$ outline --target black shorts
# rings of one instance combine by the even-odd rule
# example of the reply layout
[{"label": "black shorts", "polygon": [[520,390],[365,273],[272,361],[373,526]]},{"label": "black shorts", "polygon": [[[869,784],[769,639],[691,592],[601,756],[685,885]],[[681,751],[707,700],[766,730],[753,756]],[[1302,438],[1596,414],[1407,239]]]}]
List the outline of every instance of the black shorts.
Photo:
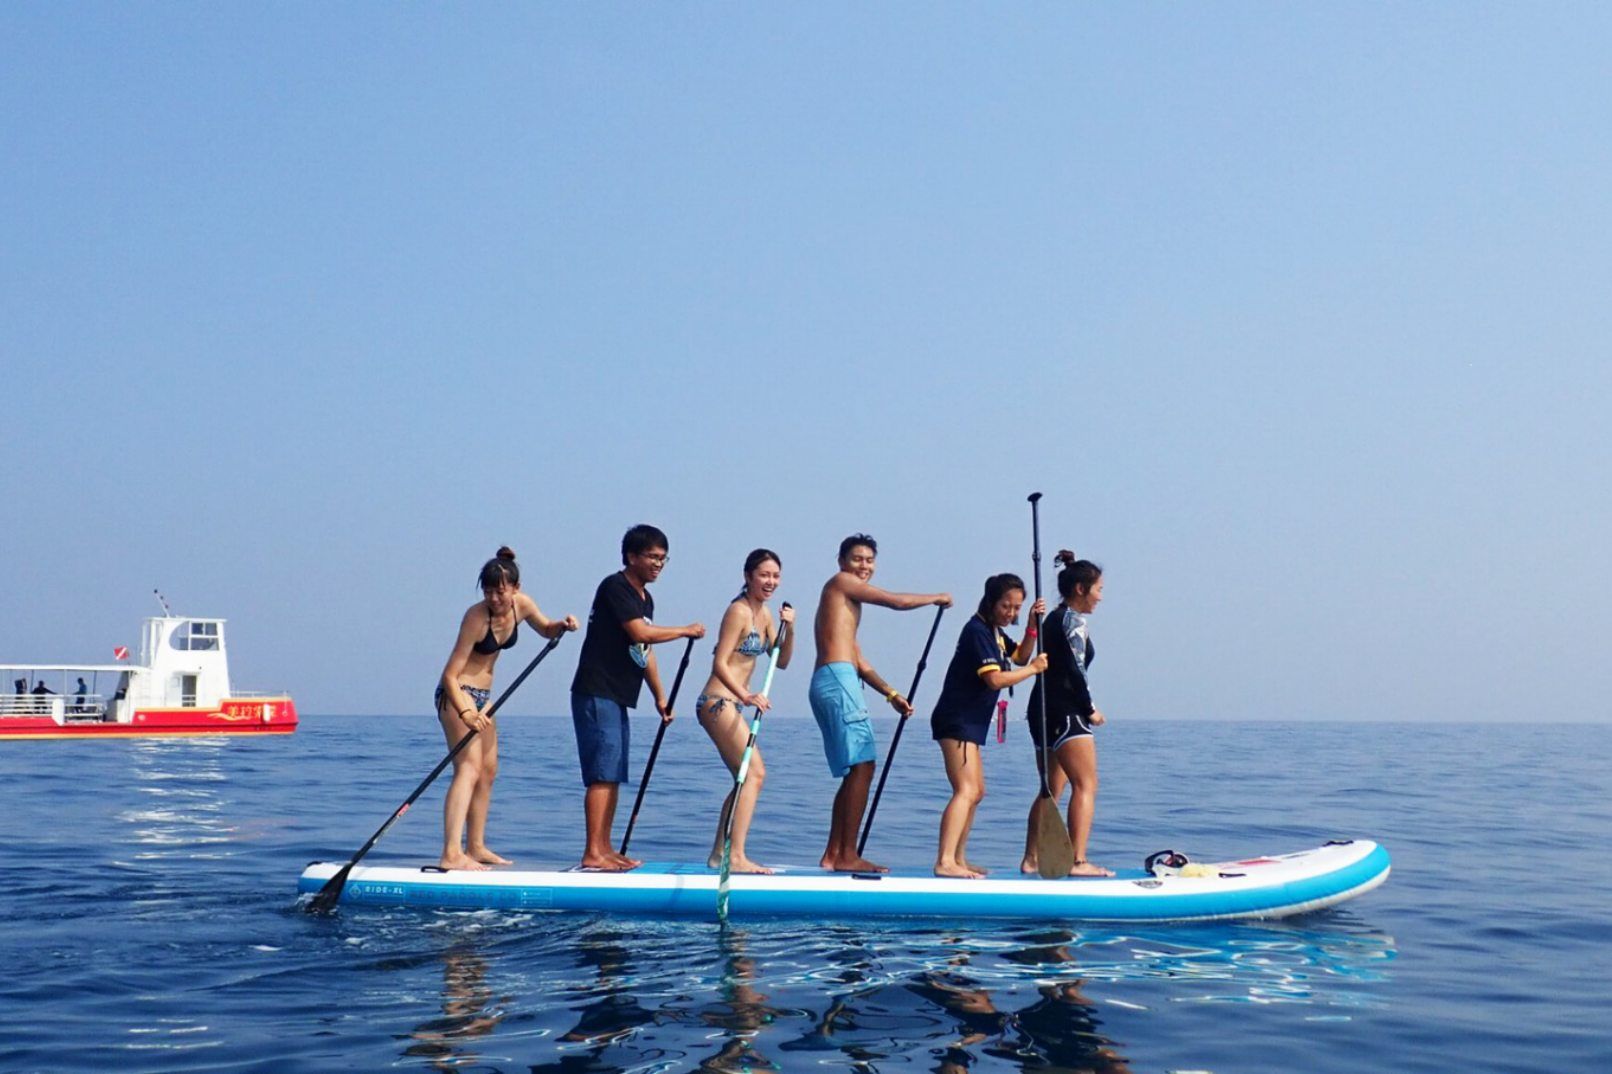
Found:
[{"label": "black shorts", "polygon": [[[1046,719],[1046,727],[1051,749],[1055,750],[1068,741],[1082,737],[1090,737],[1093,732],[1085,717],[1073,712],[1059,713],[1048,711]],[[1042,720],[1039,712],[1032,711],[1027,717],[1032,741],[1038,749],[1049,748],[1042,735]]]}]

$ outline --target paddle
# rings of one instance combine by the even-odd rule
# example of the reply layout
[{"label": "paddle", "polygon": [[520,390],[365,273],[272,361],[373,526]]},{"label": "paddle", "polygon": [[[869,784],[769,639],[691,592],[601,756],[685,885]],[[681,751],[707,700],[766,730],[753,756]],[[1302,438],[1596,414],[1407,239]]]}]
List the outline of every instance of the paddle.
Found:
[{"label": "paddle", "polygon": [[[670,719],[663,719],[657,732],[635,799],[634,805],[618,853],[625,854],[642,806],[649,781],[667,729],[670,725]],[[689,638],[680,662],[667,703],[668,717],[672,714],[681,683],[689,663],[695,638]]]},{"label": "paddle", "polygon": [[[478,733],[477,729],[470,729],[400,806],[363,846],[315,895],[307,906],[308,912],[325,913],[333,909],[339,901],[351,870],[373,847],[399,818],[405,814],[416,800]],[[558,644],[561,638],[557,637],[550,640],[486,712],[490,718]]]},{"label": "paddle", "polygon": [[[910,714],[902,716],[893,736],[866,820],[857,845],[858,856],[862,855],[867,840],[901,735]],[[923,672],[942,617],[947,607],[938,606],[930,631],[915,671],[911,688],[905,696],[907,701],[911,704]]]},{"label": "paddle", "polygon": [[[750,727],[748,739],[736,771],[734,789],[732,793],[733,807],[729,810],[724,828],[724,839],[719,877],[717,906],[719,921],[727,923],[731,858],[732,828],[762,720],[763,712],[758,706],[756,716]],[[789,627],[788,622],[780,622],[779,631],[769,656],[769,663],[761,691],[761,697],[768,697],[779,655]],[[786,608],[792,607],[786,602],[781,607]]]},{"label": "paddle", "polygon": [[[1038,797],[1032,813],[1036,830],[1036,850],[1039,876],[1045,878],[1067,877],[1073,865],[1073,848],[1048,781],[1048,769],[1053,760],[1049,742],[1046,703],[1047,688],[1044,680],[1038,690],[1042,746],[1040,771],[1042,792]],[[1028,497],[1032,510],[1034,583],[1036,601],[1042,599],[1038,504],[1042,494],[1036,491]],[[1041,654],[1040,624],[1036,624],[1036,654]]]}]

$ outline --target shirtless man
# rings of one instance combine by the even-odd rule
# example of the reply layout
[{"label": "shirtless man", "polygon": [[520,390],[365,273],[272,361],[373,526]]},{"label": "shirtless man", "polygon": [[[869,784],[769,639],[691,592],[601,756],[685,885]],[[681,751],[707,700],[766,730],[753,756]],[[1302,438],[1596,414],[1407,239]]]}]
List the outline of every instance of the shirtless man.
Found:
[{"label": "shirtless man", "polygon": [[945,593],[925,594],[891,593],[870,585],[878,548],[873,538],[857,533],[841,541],[838,572],[824,585],[815,618],[816,664],[809,691],[810,704],[821,731],[830,772],[842,781],[834,801],[828,844],[820,863],[823,868],[836,871],[888,871],[860,857],[856,845],[874,769],[876,755],[870,718],[862,697],[861,683],[874,687],[905,720],[914,711],[910,703],[882,679],[864,657],[856,638],[864,603],[905,611],[932,605],[951,606],[951,596]]}]

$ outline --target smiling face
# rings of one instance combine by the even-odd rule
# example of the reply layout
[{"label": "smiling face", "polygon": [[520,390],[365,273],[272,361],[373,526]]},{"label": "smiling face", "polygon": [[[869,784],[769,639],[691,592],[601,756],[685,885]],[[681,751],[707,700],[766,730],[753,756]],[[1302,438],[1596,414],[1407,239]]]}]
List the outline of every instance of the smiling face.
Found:
[{"label": "smiling face", "polygon": [[1102,599],[1103,589],[1103,579],[1100,575],[1089,589],[1076,589],[1070,600],[1071,605],[1078,613],[1087,614],[1093,612]]},{"label": "smiling face", "polygon": [[866,545],[859,544],[852,546],[840,560],[840,570],[851,573],[864,583],[868,582],[874,574],[876,554],[872,548]]},{"label": "smiling face", "polygon": [[1024,590],[1014,588],[1006,590],[992,607],[992,621],[994,626],[1005,627],[1017,622],[1025,597]]},{"label": "smiling face", "polygon": [[746,594],[751,598],[765,602],[771,598],[781,582],[781,568],[777,560],[765,559],[745,575]]},{"label": "smiling face", "polygon": [[654,582],[664,568],[669,558],[665,547],[653,547],[643,552],[628,554],[629,568],[639,581],[645,584]]},{"label": "smiling face", "polygon": [[512,583],[505,579],[501,579],[496,586],[482,588],[490,614],[500,617],[512,611],[516,595],[520,589],[518,583]]}]

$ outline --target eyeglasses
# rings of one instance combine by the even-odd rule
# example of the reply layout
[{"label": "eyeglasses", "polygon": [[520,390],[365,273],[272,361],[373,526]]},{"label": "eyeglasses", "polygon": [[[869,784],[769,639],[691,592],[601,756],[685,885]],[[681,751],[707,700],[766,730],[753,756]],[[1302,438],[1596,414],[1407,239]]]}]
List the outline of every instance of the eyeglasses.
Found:
[{"label": "eyeglasses", "polygon": [[656,566],[663,566],[669,561],[669,556],[664,553],[655,554],[649,553],[638,553],[639,557]]}]

